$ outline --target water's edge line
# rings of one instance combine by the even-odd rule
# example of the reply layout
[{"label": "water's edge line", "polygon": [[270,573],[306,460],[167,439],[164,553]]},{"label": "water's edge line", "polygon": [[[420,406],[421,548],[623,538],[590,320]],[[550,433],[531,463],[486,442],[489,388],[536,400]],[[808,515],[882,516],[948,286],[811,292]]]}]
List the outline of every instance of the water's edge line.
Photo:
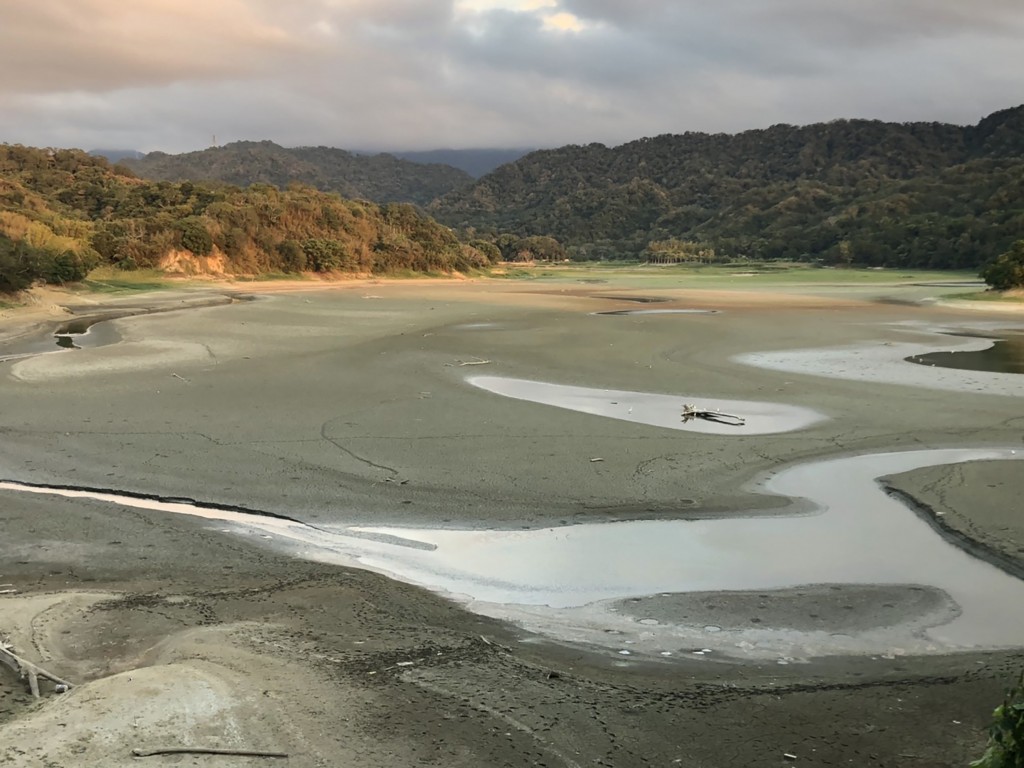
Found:
[{"label": "water's edge line", "polygon": [[[874,480],[885,493],[899,502],[924,522],[946,542],[1016,578],[1024,581],[1024,563],[950,525],[934,508],[901,489],[884,480],[885,475],[881,475]],[[177,504],[281,521],[330,535],[338,535],[339,531],[332,531],[297,518],[280,513],[211,501],[201,501],[192,498],[90,486],[30,482],[0,477],[0,482],[42,492],[51,491],[58,493],[62,491],[123,497],[130,499],[168,504]],[[791,510],[792,517],[820,513],[820,509],[801,509],[801,504],[808,501],[805,497],[775,494],[765,489],[763,480],[758,485],[762,494],[785,498],[787,502],[778,513],[767,517],[786,516],[781,510]],[[367,537],[358,527],[347,527],[344,534],[357,539]],[[117,505],[116,499],[108,501]],[[610,519],[609,524],[618,522]]]},{"label": "water's edge line", "polygon": [[1024,563],[986,543],[975,538],[949,524],[935,508],[918,499],[911,494],[879,478],[875,479],[886,494],[896,499],[926,523],[946,541],[978,559],[986,562],[1019,579],[1024,580]]}]

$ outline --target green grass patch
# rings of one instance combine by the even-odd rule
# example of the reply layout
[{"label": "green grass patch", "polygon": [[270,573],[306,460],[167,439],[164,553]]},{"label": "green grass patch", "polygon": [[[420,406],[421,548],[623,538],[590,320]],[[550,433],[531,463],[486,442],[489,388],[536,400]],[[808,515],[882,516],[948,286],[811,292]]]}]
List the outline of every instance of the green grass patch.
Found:
[{"label": "green grass patch", "polygon": [[567,264],[507,265],[493,273],[496,278],[558,282],[589,282],[604,279],[623,287],[648,288],[702,288],[741,289],[745,287],[822,286],[873,286],[972,281],[978,279],[974,272],[953,271],[828,268],[805,264],[770,262],[739,262],[715,265],[662,265],[633,262],[592,262]]},{"label": "green grass patch", "polygon": [[947,299],[988,302],[1013,303],[1024,303],[1024,292],[1012,292],[1008,293],[990,290],[977,292],[950,294],[943,297]]},{"label": "green grass patch", "polygon": [[268,272],[255,275],[237,276],[228,276],[227,279],[238,282],[264,282],[287,281],[313,281],[316,279],[307,273],[283,272]]},{"label": "green grass patch", "polygon": [[163,273],[157,270],[148,270],[126,271],[110,267],[101,267],[91,272],[86,279],[79,284],[83,288],[94,293],[118,293],[151,291],[169,288],[172,284]]}]

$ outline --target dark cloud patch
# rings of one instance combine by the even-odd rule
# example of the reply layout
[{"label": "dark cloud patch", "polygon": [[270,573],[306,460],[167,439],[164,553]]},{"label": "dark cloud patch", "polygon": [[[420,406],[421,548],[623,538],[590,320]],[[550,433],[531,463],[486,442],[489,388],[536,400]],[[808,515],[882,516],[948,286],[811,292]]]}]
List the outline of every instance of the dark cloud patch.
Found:
[{"label": "dark cloud patch", "polygon": [[767,39],[773,36],[786,40],[801,40],[806,47],[841,44],[858,48],[926,37],[955,37],[971,32],[1019,34],[1024,23],[1024,13],[1018,0],[831,0],[722,0],[713,4],[699,0],[634,0],[627,4],[615,0],[564,0],[561,6],[581,18],[643,33],[655,29],[684,36],[688,27],[695,26],[716,39],[740,29]]},{"label": "dark cloud patch", "polygon": [[673,55],[659,47],[635,41],[616,28],[599,28],[582,34],[564,33],[545,29],[541,17],[496,10],[474,32],[460,31],[455,34],[449,55],[457,57],[460,65],[469,68],[484,67],[486,73],[528,73],[555,81],[570,82],[613,90],[642,84],[672,65],[678,73],[693,57],[689,54]]}]

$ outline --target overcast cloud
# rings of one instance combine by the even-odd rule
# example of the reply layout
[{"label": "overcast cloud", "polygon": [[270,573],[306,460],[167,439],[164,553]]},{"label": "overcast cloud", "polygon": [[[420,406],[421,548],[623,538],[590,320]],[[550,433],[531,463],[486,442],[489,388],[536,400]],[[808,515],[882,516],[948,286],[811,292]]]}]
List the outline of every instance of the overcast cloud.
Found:
[{"label": "overcast cloud", "polygon": [[270,139],[287,146],[315,144],[364,149],[420,149],[446,147],[542,147],[596,141],[615,144],[641,137],[689,130],[733,132],[782,122],[800,124],[846,117],[974,123],[989,112],[1024,103],[1024,2],[1015,0],[496,0],[0,0],[0,143],[184,151],[240,139]]}]

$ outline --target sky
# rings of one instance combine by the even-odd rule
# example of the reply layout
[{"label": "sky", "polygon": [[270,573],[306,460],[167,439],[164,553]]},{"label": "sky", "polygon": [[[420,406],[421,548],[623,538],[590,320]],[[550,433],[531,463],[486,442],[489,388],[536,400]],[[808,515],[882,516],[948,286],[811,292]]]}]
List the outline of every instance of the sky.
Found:
[{"label": "sky", "polygon": [[781,123],[801,124],[856,117],[897,121],[921,120],[973,124],[990,112],[1024,103],[1024,1],[1007,0],[0,0],[0,142],[38,146],[187,151],[232,141],[269,139],[285,146],[319,145],[370,150],[500,147],[550,147],[597,142],[614,145],[646,136],[689,131],[734,132]]}]

